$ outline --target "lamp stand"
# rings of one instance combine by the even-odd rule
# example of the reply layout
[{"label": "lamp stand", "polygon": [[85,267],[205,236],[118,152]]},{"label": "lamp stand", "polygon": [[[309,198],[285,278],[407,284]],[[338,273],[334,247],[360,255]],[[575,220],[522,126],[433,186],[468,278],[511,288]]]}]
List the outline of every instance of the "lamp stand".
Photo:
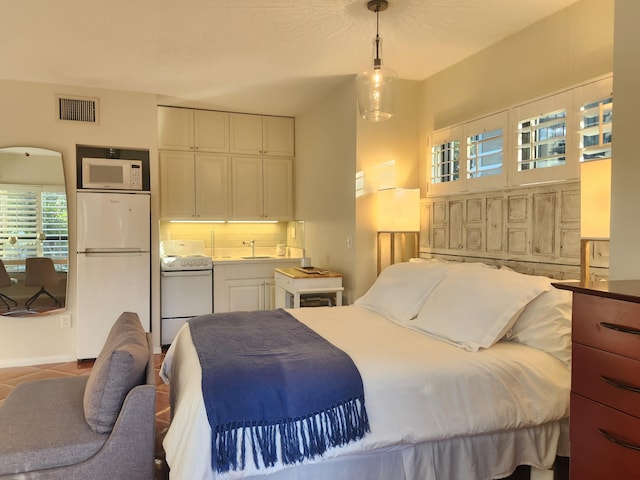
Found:
[{"label": "lamp stand", "polygon": [[383,235],[389,235],[389,263],[390,265],[395,263],[396,251],[396,236],[401,235],[401,243],[400,247],[401,257],[404,260],[407,250],[407,235],[413,235],[414,239],[413,252],[412,257],[419,257],[419,232],[405,232],[383,231],[377,231],[377,275],[381,274],[382,268],[383,255],[382,245]]},{"label": "lamp stand", "polygon": [[580,281],[583,283],[588,283],[590,279],[590,249],[591,241],[590,239],[582,238],[580,241]]}]

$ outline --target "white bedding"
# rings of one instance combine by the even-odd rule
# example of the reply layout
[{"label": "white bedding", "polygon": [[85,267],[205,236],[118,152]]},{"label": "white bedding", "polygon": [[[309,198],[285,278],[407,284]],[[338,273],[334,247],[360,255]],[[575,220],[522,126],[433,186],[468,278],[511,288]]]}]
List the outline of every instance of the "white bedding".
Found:
[{"label": "white bedding", "polygon": [[[341,458],[362,460],[362,468],[393,468],[398,461],[405,475],[385,478],[434,478],[437,468],[450,473],[464,467],[446,464],[441,455],[456,450],[455,463],[469,463],[482,478],[507,476],[515,466],[513,460],[548,468],[555,457],[561,433],[561,423],[568,415],[570,372],[565,364],[547,353],[514,342],[500,342],[488,349],[470,352],[396,324],[364,307],[346,306],[289,310],[294,316],[350,355],[362,375],[371,430],[362,440],[326,452],[323,459],[336,458],[307,468],[310,472],[326,463],[340,465]],[[250,468],[243,472],[215,475],[210,466],[210,430],[201,393],[201,371],[188,329],[186,325],[180,332],[168,352],[162,367],[161,375],[170,384],[174,403],[172,422],[163,443],[172,479],[226,479],[245,478],[265,472]],[[277,465],[268,472],[283,471],[272,478],[313,478],[307,475],[296,477],[296,468]],[[484,448],[488,452],[483,461],[495,463],[484,467],[474,448]],[[381,454],[376,462],[366,467],[368,451]],[[515,452],[503,459],[502,447]],[[418,456],[421,460],[411,461],[411,456]],[[374,478],[364,476],[343,478]],[[328,478],[321,473],[317,478]]]}]

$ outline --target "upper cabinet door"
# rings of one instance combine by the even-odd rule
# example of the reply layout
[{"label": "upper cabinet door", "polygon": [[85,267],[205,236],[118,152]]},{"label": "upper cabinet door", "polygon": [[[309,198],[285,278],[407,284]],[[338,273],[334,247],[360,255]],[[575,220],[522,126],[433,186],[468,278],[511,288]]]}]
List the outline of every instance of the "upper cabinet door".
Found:
[{"label": "upper cabinet door", "polygon": [[231,139],[230,152],[235,153],[258,155],[262,155],[263,151],[262,142],[262,117],[258,115],[248,114],[230,114],[230,134]]},{"label": "upper cabinet door", "polygon": [[225,155],[221,155],[205,153],[195,154],[195,187],[196,209],[196,217],[200,219],[213,220],[227,220],[230,216],[230,191],[229,158]]},{"label": "upper cabinet door", "polygon": [[232,202],[232,218],[235,220],[258,220],[264,218],[263,201],[263,188],[262,161],[261,157],[239,156],[231,158],[231,180]]},{"label": "upper cabinet door", "polygon": [[262,130],[263,136],[262,143],[264,155],[275,156],[283,156],[290,157],[294,156],[294,119],[289,117],[263,116],[262,119]]},{"label": "upper cabinet door", "polygon": [[163,107],[158,107],[158,140],[160,149],[175,150],[193,150],[194,126],[194,119],[193,110],[183,108]]},{"label": "upper cabinet door", "polygon": [[263,158],[263,218],[270,220],[291,220],[293,217],[293,163],[291,158]]},{"label": "upper cabinet door", "polygon": [[231,142],[230,151],[233,153],[287,157],[294,157],[294,119],[290,117],[264,116],[249,114],[230,114],[230,130]]},{"label": "upper cabinet door", "polygon": [[195,168],[193,154],[184,152],[160,152],[159,158],[160,162],[160,208],[161,218],[172,219],[185,219],[190,220],[195,218],[195,195],[194,190]]},{"label": "upper cabinet door", "polygon": [[199,151],[216,152],[229,152],[229,113],[225,112],[202,110],[194,110],[194,126],[195,124],[194,139],[195,149]]}]

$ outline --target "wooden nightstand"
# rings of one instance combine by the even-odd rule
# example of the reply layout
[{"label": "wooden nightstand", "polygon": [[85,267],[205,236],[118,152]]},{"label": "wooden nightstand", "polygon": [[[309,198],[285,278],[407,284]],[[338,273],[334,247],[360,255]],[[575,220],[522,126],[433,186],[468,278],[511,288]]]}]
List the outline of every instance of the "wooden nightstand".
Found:
[{"label": "wooden nightstand", "polygon": [[570,476],[571,480],[640,479],[640,280],[553,284],[558,288],[573,291],[572,330],[572,374],[570,420]]},{"label": "wooden nightstand", "polygon": [[275,304],[276,308],[300,308],[300,295],[311,294],[335,294],[335,306],[341,306],[343,289],[342,284],[342,274],[325,270],[323,274],[313,273],[306,273],[301,271],[296,268],[277,268],[274,270],[275,282]]}]

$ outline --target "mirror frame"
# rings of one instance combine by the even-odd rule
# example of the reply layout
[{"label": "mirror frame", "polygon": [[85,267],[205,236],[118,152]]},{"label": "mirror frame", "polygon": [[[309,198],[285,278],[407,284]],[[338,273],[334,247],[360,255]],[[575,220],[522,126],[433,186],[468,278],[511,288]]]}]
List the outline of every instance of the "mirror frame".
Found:
[{"label": "mirror frame", "polygon": [[[4,261],[11,284],[0,288],[0,292],[15,302],[15,307],[10,301],[0,298],[0,316],[25,317],[55,314],[65,311],[68,295],[70,254],[69,249],[69,214],[68,201],[69,197],[66,186],[64,160],[61,152],[39,147],[10,146],[0,148],[0,166],[4,160],[8,162],[5,168],[0,168],[0,185],[9,185],[13,184],[34,187],[25,191],[34,192],[59,191],[64,192],[65,202],[64,216],[66,221],[66,232],[57,231],[61,238],[66,238],[66,253],[65,262],[60,261],[61,257],[53,257],[59,284],[51,286],[44,286],[46,292],[41,294],[28,310],[24,304],[40,290],[38,286],[28,286],[24,284],[26,274],[25,269],[25,260],[31,252],[38,256],[44,256],[43,248],[46,237],[42,230],[36,231],[35,238],[30,234],[23,243],[28,251],[23,254],[19,252],[8,258],[4,258],[5,248],[20,248],[13,245],[20,245],[20,234],[0,236],[0,258]],[[41,212],[42,195],[32,195],[36,208],[36,224],[41,227],[43,216]],[[24,159],[20,157],[28,158],[32,164],[28,166],[27,174],[22,178],[24,165],[19,165]],[[52,168],[44,162],[59,161],[60,168]],[[49,292],[61,303],[58,307],[49,296]],[[59,219],[60,210],[55,211],[55,203],[53,216]],[[1,158],[9,153],[11,158]],[[45,187],[56,187],[47,191]]]}]

